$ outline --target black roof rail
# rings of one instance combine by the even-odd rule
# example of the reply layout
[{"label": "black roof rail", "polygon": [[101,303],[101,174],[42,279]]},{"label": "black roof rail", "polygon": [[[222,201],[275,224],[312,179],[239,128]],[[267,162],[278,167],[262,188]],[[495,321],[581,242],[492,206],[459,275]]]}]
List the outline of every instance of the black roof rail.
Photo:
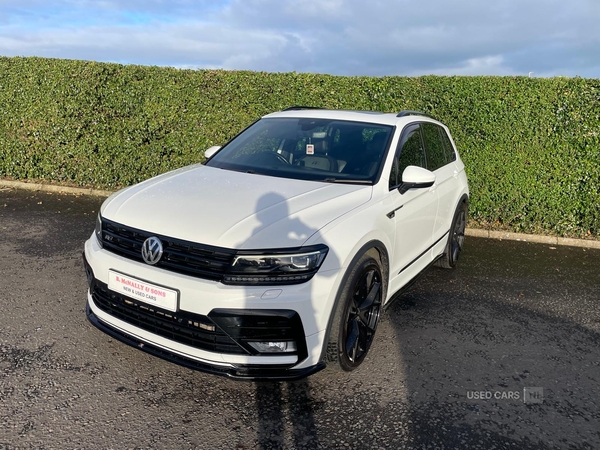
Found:
[{"label": "black roof rail", "polygon": [[322,109],[324,109],[320,107],[308,106],[299,106],[295,105],[297,106],[292,106],[284,109],[281,111],[288,111],[303,110],[307,110]]},{"label": "black roof rail", "polygon": [[408,110],[403,110],[397,114],[397,117],[403,117],[411,115],[418,115],[431,118],[434,119],[433,117],[428,114],[425,113],[420,111]]}]

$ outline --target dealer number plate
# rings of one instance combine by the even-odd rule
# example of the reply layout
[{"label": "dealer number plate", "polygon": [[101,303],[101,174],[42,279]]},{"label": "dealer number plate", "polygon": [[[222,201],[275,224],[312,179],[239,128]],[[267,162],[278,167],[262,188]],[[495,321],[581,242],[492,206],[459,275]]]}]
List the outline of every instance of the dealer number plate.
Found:
[{"label": "dealer number plate", "polygon": [[177,291],[143,281],[136,278],[121,274],[121,273],[109,270],[109,280],[108,285],[109,289],[136,300],[175,312],[177,311],[178,295]]}]

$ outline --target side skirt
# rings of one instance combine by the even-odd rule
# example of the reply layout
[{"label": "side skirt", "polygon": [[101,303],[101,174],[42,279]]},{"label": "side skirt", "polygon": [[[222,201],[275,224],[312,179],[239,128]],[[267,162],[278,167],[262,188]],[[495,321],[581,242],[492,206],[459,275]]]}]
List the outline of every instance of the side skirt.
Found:
[{"label": "side skirt", "polygon": [[392,303],[393,303],[414,285],[430,267],[434,265],[436,261],[440,259],[444,255],[442,254],[437,257],[430,263],[426,266],[414,277],[407,283],[394,293],[388,302],[383,305],[383,311],[386,311]]}]

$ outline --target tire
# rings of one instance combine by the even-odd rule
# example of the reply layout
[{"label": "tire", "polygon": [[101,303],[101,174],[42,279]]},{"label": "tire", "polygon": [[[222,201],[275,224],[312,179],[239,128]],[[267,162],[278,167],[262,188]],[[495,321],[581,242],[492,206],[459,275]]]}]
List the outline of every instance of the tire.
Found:
[{"label": "tire", "polygon": [[463,248],[468,208],[466,200],[463,200],[457,207],[451,226],[447,244],[443,255],[436,261],[435,265],[447,269],[451,269],[455,268]]},{"label": "tire", "polygon": [[326,359],[330,368],[347,372],[356,369],[362,363],[368,352],[373,340],[382,309],[382,304],[385,288],[379,255],[375,249],[371,249],[360,257],[353,267],[343,287],[340,292],[340,296],[332,323],[327,346]]}]

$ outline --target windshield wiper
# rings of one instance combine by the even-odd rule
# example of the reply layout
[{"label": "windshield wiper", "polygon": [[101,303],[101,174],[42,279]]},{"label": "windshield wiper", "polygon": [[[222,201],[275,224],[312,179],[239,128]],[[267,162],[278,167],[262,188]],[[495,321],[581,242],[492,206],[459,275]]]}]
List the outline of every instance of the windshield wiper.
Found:
[{"label": "windshield wiper", "polygon": [[340,183],[361,184],[368,184],[368,185],[372,184],[372,181],[368,180],[357,180],[353,179],[337,178],[329,177],[331,178],[326,178],[322,181],[326,182],[335,183]]},{"label": "windshield wiper", "polygon": [[254,170],[238,169],[227,168],[221,167],[221,170],[226,170],[238,172],[243,173],[255,174],[256,173]]}]

